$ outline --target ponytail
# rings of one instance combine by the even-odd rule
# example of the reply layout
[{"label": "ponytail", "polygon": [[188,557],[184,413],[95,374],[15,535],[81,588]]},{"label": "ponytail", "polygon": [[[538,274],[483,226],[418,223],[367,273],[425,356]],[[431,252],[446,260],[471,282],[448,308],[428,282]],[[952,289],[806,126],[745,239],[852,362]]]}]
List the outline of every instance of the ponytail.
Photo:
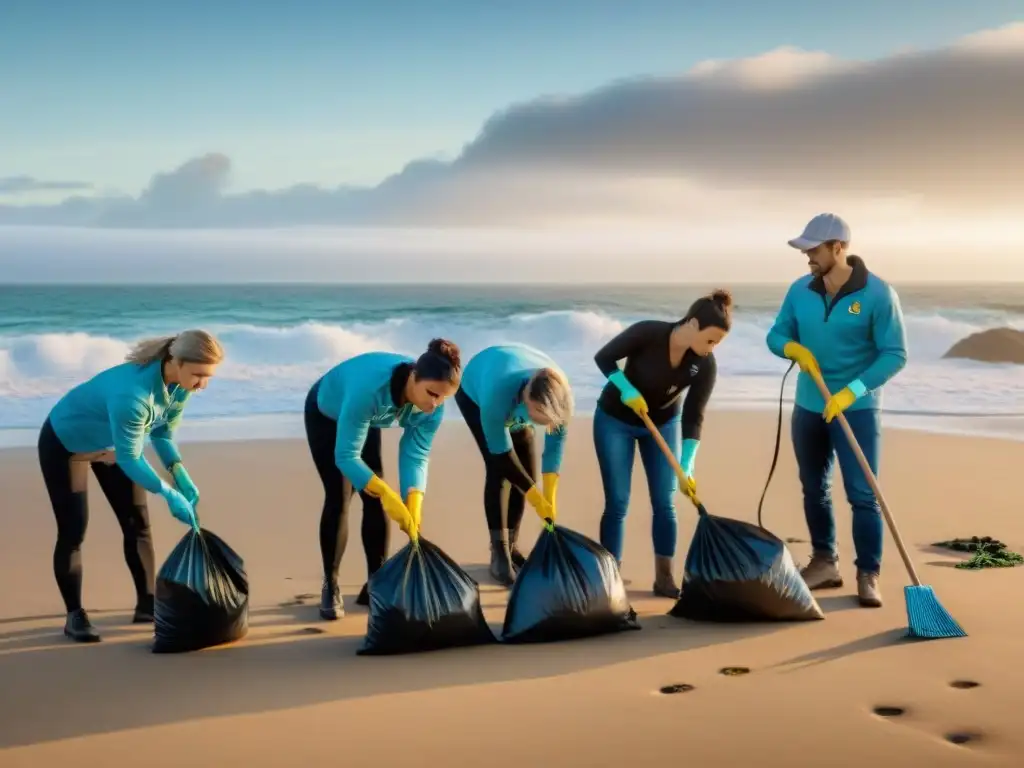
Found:
[{"label": "ponytail", "polygon": [[125,358],[126,361],[142,366],[158,361],[162,361],[170,357],[170,349],[176,338],[175,336],[147,338],[137,342]]},{"label": "ponytail", "polygon": [[223,360],[224,352],[218,340],[211,334],[205,331],[192,329],[184,331],[174,336],[152,337],[137,342],[125,358],[126,361],[143,366],[159,361],[163,361],[172,357],[182,362],[205,364],[218,364]]}]

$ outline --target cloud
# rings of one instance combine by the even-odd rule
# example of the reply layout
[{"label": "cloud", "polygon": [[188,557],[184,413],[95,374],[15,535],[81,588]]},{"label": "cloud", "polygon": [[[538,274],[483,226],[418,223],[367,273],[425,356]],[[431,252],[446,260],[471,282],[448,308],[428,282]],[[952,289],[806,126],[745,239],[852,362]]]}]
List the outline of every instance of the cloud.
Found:
[{"label": "cloud", "polygon": [[374,187],[321,188],[302,184],[286,189],[225,194],[232,164],[225,154],[211,153],[156,176],[139,197],[74,197],[52,206],[0,206],[0,223],[88,225],[110,227],[233,227],[311,225],[505,225],[648,219],[700,222],[730,207],[823,209],[838,204],[887,207],[894,211],[992,210],[1018,207],[1024,191],[1018,170],[1024,163],[1024,92],[1024,22],[973,34],[935,51],[906,51],[873,61],[840,60],[824,52],[782,48],[748,59],[704,62],[679,76],[632,78],[577,95],[542,97],[497,111],[453,161],[419,159]]},{"label": "cloud", "polygon": [[92,185],[86,182],[70,181],[48,181],[39,179],[26,175],[16,175],[18,176],[0,177],[0,195],[18,195],[39,192],[58,192],[62,191],[77,192],[92,189]]}]

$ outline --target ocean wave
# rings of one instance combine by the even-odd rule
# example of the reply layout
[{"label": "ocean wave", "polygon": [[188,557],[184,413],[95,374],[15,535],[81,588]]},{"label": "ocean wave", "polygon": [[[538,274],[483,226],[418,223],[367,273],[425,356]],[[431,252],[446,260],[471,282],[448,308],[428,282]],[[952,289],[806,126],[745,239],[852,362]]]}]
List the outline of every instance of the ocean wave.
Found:
[{"label": "ocean wave", "polygon": [[[581,409],[589,408],[604,382],[593,363],[594,351],[640,316],[581,310],[550,310],[481,318],[461,315],[421,317],[414,313],[375,322],[328,323],[312,322],[282,326],[225,323],[209,326],[226,346],[227,358],[212,386],[189,406],[191,412],[206,416],[299,411],[308,386],[324,371],[342,359],[371,350],[395,351],[416,356],[435,335],[450,338],[460,345],[465,360],[487,345],[504,342],[526,342],[546,350],[571,374]],[[906,322],[911,363],[886,389],[887,406],[903,411],[1015,413],[1023,410],[1019,368],[941,359],[949,347],[963,336],[990,326],[997,320],[988,312],[908,312]],[[38,425],[51,405],[67,388],[123,360],[135,337],[68,332],[0,336],[0,427]],[[740,313],[728,340],[717,351],[720,375],[715,397],[720,402],[769,402],[778,398],[779,381],[788,364],[772,355],[765,346],[765,335],[774,317],[770,313]],[[1024,329],[1024,317],[998,320]]]}]

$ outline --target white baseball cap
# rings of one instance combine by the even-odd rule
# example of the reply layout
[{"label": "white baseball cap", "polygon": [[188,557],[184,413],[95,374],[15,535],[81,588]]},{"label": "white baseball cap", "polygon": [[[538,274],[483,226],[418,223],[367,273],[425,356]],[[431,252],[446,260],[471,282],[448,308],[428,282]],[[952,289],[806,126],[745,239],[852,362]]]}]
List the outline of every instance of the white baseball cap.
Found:
[{"label": "white baseball cap", "polygon": [[788,244],[792,247],[802,251],[812,249],[825,242],[835,240],[849,243],[851,239],[851,230],[847,223],[837,215],[829,213],[821,213],[810,220],[799,237],[789,240]]}]

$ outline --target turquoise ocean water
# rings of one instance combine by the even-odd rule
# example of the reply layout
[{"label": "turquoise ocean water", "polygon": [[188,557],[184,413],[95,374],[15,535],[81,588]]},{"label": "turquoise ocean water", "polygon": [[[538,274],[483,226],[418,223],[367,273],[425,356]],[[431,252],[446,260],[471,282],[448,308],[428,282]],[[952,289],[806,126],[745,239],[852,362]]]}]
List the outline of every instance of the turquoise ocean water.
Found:
[{"label": "turquoise ocean water", "polygon": [[[182,439],[301,435],[303,399],[311,382],[335,362],[363,351],[385,349],[417,355],[432,336],[445,336],[459,343],[466,357],[487,345],[504,341],[524,341],[548,351],[572,375],[580,413],[590,412],[603,381],[591,361],[595,350],[630,322],[643,318],[675,318],[710,286],[405,286],[401,285],[19,286],[0,286],[0,445],[32,444],[50,406],[69,386],[122,359],[131,341],[145,335],[169,333],[188,327],[203,327],[218,333],[229,354],[219,378],[189,405]],[[1024,285],[949,287],[898,285],[906,316],[911,360],[904,372],[886,388],[884,401],[889,425],[1020,437],[1024,431],[1024,368],[943,360],[942,355],[958,338],[987,327],[1006,325],[1024,329]],[[719,408],[777,408],[780,379],[788,364],[769,354],[763,341],[786,286],[732,286],[737,304],[737,327],[718,352],[720,375],[712,406]],[[786,390],[787,401],[793,394],[792,380]]]}]

